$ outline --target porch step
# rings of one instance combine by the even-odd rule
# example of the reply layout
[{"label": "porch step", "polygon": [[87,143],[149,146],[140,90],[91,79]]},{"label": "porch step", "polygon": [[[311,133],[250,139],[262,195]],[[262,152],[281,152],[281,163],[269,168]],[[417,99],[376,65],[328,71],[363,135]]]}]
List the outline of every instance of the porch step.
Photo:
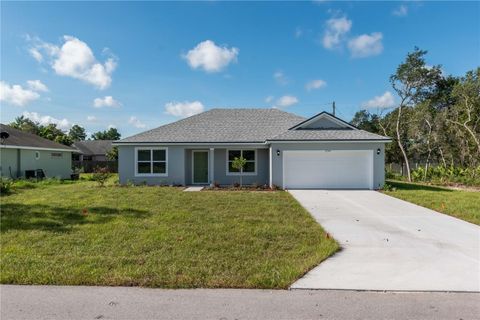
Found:
[{"label": "porch step", "polygon": [[200,191],[205,187],[201,186],[190,186],[192,187],[188,187],[182,191],[186,192],[195,192]]}]

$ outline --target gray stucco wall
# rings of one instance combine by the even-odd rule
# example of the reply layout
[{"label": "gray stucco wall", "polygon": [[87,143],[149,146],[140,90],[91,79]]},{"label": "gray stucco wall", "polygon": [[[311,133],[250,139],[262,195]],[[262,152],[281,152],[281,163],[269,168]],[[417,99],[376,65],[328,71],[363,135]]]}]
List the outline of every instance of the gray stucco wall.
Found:
[{"label": "gray stucco wall", "polygon": [[[69,179],[72,172],[71,152],[63,151],[56,151],[38,150],[1,148],[1,176],[11,178],[10,171],[14,178],[21,178],[25,176],[25,170],[32,170],[43,169],[47,177],[50,178]],[[51,152],[61,153],[63,157],[52,157]],[[35,154],[36,150],[41,156],[36,160]],[[20,157],[20,161],[18,161],[18,150]]]},{"label": "gray stucco wall", "polygon": [[15,178],[17,177],[18,165],[17,155],[18,149],[12,149],[0,148],[0,166],[1,176],[4,177],[11,178]]},{"label": "gray stucco wall", "polygon": [[[184,147],[180,146],[151,145],[127,146],[122,146],[122,145],[118,147],[118,162],[119,182],[122,184],[130,183],[141,184],[145,183],[149,185],[170,184],[174,184],[185,185],[185,156]],[[167,176],[135,176],[135,147],[163,147],[167,148]]]},{"label": "gray stucco wall", "polygon": [[331,120],[324,118],[320,118],[307,125],[303,125],[302,127],[306,129],[325,128],[344,128],[345,126],[346,125],[341,125]]},{"label": "gray stucco wall", "polygon": [[[272,184],[282,188],[283,182],[283,151],[288,150],[372,150],[373,154],[374,170],[373,185],[375,189],[379,189],[384,185],[385,145],[384,143],[271,143],[272,153]],[[382,150],[378,156],[377,154],[377,149]],[[276,155],[277,150],[280,150],[280,156]]]},{"label": "gray stucco wall", "polygon": [[[130,182],[137,184],[145,183],[150,185],[161,184],[174,184],[187,185],[192,184],[192,150],[206,150],[210,151],[211,146],[207,145],[187,145],[183,146],[161,145],[146,145],[130,146],[118,145],[119,157],[119,178],[121,185]],[[167,176],[157,177],[153,176],[149,177],[144,176],[138,177],[135,176],[135,147],[163,147],[168,149],[168,165]],[[226,149],[256,149],[256,146],[231,146],[214,146],[214,180],[222,185],[229,185],[239,181],[239,176],[230,176],[226,174]],[[257,169],[256,175],[244,175],[242,179],[244,184],[251,184],[255,183],[264,184],[269,182],[269,168],[268,149],[257,149]]]}]

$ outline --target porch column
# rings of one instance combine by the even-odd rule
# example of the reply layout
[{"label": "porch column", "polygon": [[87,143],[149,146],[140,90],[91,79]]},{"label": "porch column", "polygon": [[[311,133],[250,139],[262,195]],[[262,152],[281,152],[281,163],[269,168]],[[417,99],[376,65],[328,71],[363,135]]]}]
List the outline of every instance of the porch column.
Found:
[{"label": "porch column", "polygon": [[272,178],[273,167],[272,169],[273,161],[272,147],[270,144],[269,149],[269,186],[271,189],[273,185],[272,181],[273,177]]},{"label": "porch column", "polygon": [[210,186],[213,187],[214,183],[214,148],[210,148],[209,157],[209,176]]}]

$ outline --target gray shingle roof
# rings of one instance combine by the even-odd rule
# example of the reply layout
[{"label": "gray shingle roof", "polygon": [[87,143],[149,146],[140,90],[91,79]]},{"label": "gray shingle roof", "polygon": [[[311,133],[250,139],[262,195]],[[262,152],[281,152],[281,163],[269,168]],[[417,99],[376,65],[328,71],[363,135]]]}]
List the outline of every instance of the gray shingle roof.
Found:
[{"label": "gray shingle roof", "polygon": [[307,119],[299,116],[276,109],[212,109],[208,111],[126,138],[114,143],[236,143],[263,143],[267,141],[325,141],[348,140],[355,141],[370,140],[389,141],[390,138],[371,133],[366,131],[353,129],[329,130],[308,130],[304,129],[288,130]]},{"label": "gray shingle roof", "polygon": [[26,147],[38,148],[51,149],[59,149],[76,151],[76,149],[41,137],[34,134],[28,133],[0,123],[0,130],[3,132],[8,132],[9,136],[4,142],[3,145],[11,146]]},{"label": "gray shingle roof", "polygon": [[262,143],[267,139],[279,134],[287,130],[298,122],[305,120],[305,118],[276,109],[212,109],[210,110],[190,117],[120,140],[119,143],[130,143],[134,142],[145,143],[151,142],[182,143]]},{"label": "gray shingle roof", "polygon": [[384,140],[388,141],[390,138],[382,136],[362,130],[344,129],[346,130],[303,130],[289,130],[277,135],[272,138],[266,140],[273,141],[292,141],[296,140],[301,141],[325,141],[348,140],[356,141],[367,140]]},{"label": "gray shingle roof", "polygon": [[113,140],[87,140],[85,141],[78,141],[73,144],[73,147],[77,148],[80,151],[85,155],[104,155],[113,148],[112,144]]}]

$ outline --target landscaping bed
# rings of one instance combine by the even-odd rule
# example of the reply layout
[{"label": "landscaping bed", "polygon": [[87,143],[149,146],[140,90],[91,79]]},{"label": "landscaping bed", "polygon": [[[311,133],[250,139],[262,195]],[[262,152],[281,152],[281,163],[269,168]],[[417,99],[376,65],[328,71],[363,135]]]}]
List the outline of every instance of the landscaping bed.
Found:
[{"label": "landscaping bed", "polygon": [[141,286],[171,288],[286,288],[305,273],[339,249],[338,245],[288,193],[283,191],[267,192],[240,191],[236,192],[182,192],[182,188],[137,186],[120,187],[108,182],[105,188],[92,181],[81,180],[77,182],[26,184],[21,188],[14,188],[12,194],[1,197],[1,227],[0,282],[6,284],[106,285],[119,286]]}]

